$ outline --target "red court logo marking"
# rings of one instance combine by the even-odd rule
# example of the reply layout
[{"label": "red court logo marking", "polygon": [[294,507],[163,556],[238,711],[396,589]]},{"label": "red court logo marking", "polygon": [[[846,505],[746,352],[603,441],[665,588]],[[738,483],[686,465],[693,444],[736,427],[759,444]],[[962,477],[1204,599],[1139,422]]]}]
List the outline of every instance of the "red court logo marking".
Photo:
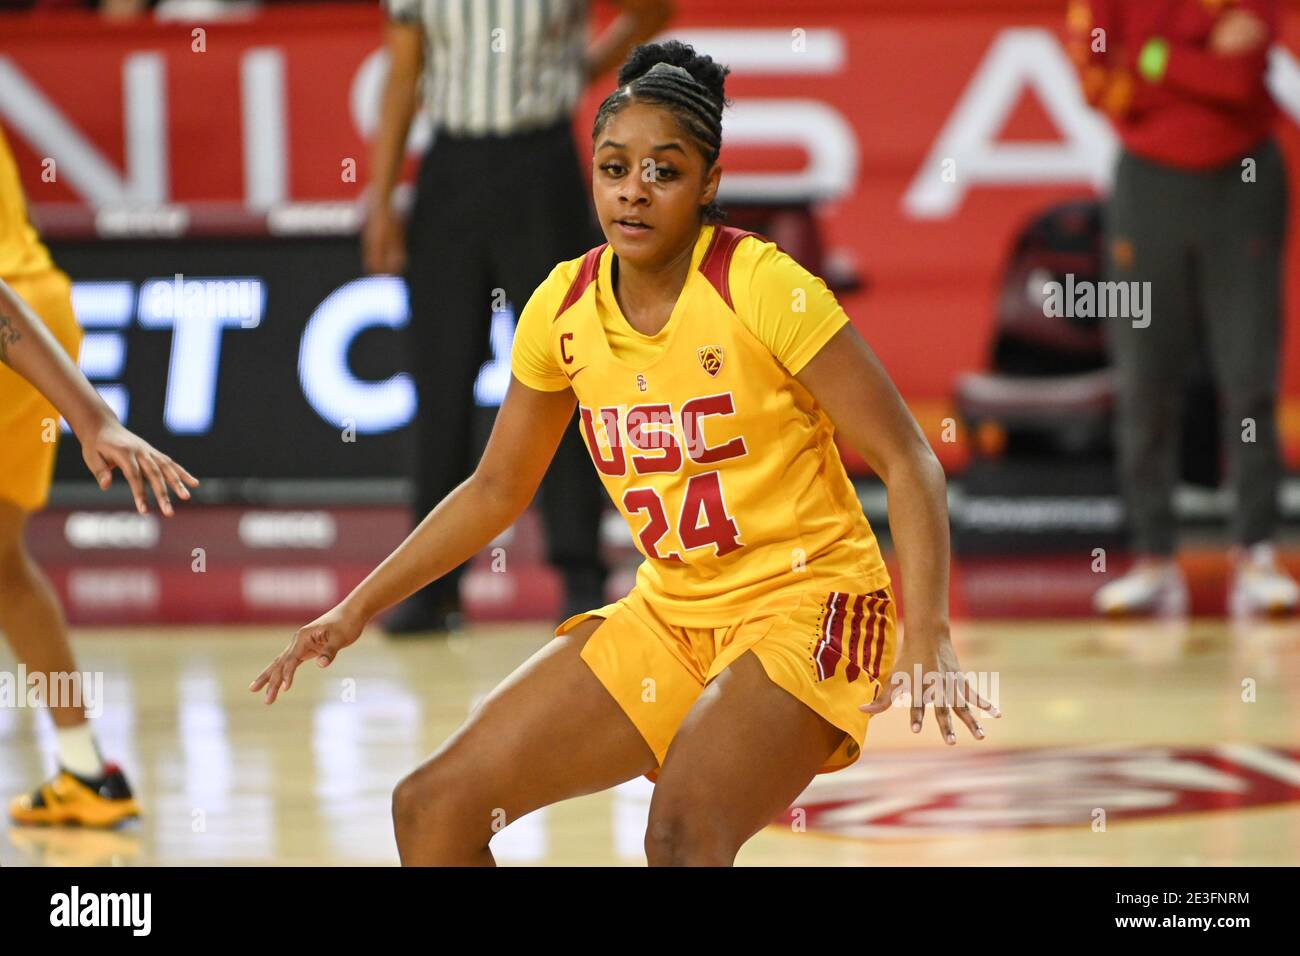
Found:
[{"label": "red court logo marking", "polygon": [[1129,747],[1029,748],[1019,750],[919,753],[868,752],[854,767],[818,777],[778,822],[791,823],[797,810],[804,811],[807,830],[844,836],[896,838],[1066,826],[1091,827],[1098,808],[1105,811],[1105,824],[1182,814],[1230,811],[1300,802],[1300,750],[1241,743],[1205,748],[1144,746]]}]

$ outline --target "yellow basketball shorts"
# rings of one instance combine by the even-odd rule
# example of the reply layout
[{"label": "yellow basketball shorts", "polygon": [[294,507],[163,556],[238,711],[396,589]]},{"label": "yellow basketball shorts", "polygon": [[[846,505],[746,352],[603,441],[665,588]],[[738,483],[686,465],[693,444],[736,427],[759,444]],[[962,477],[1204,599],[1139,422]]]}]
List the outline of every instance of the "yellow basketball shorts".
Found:
[{"label": "yellow basketball shorts", "polygon": [[[0,363],[0,500],[28,512],[42,509],[48,498],[59,435],[60,414],[45,397],[7,365]],[[64,273],[56,269],[34,275],[6,280],[44,323],[74,362],[78,357],[82,334],[75,317],[71,299],[71,283]]]},{"label": "yellow basketball shorts", "polygon": [[[858,708],[877,699],[892,668],[897,649],[895,601],[891,585],[867,594],[833,590],[821,584],[802,589],[785,589],[759,602],[739,622],[718,628],[670,625],[636,587],[621,600],[568,618],[554,630],[558,637],[590,617],[604,618],[584,646],[581,656],[630,719],[662,765],[677,729],[705,686],[746,651],[753,651],[769,678],[845,734],[845,739],[818,772],[832,772],[852,764],[861,753],[870,716]],[[656,780],[658,768],[646,776]]]}]

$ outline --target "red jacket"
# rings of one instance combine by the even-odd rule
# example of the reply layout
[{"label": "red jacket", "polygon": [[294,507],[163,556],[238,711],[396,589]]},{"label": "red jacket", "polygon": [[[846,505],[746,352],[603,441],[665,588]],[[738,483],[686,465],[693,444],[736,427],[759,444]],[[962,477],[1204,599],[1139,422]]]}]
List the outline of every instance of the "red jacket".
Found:
[{"label": "red jacket", "polygon": [[[1265,85],[1268,50],[1278,34],[1278,0],[1071,0],[1067,22],[1069,52],[1080,69],[1087,101],[1106,111],[1127,150],[1152,161],[1188,169],[1207,169],[1235,161],[1271,133],[1277,109]],[[1210,34],[1223,15],[1237,8],[1257,15],[1267,27],[1268,41],[1249,53],[1226,55],[1210,51]],[[1162,78],[1152,81],[1138,70],[1139,54],[1152,37],[1167,41],[1168,54]]]}]

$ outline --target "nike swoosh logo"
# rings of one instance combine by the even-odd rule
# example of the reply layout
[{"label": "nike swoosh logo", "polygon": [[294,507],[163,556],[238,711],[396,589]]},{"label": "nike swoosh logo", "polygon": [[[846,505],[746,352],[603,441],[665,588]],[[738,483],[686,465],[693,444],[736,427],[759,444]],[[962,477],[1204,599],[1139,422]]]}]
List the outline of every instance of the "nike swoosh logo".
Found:
[{"label": "nike swoosh logo", "polygon": [[582,371],[588,366],[583,366],[570,375],[568,372],[564,372],[571,382]]}]

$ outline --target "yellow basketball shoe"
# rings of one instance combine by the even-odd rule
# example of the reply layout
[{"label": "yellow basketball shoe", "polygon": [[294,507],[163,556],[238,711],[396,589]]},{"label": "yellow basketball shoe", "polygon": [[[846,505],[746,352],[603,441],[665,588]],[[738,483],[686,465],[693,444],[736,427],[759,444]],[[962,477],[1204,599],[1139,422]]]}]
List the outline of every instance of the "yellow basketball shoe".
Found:
[{"label": "yellow basketball shoe", "polygon": [[33,825],[76,825],[107,828],[139,816],[139,807],[120,768],[113,764],[105,764],[103,775],[96,779],[83,778],[61,768],[55,777],[32,792],[15,798],[10,803],[10,817],[16,824]]}]

